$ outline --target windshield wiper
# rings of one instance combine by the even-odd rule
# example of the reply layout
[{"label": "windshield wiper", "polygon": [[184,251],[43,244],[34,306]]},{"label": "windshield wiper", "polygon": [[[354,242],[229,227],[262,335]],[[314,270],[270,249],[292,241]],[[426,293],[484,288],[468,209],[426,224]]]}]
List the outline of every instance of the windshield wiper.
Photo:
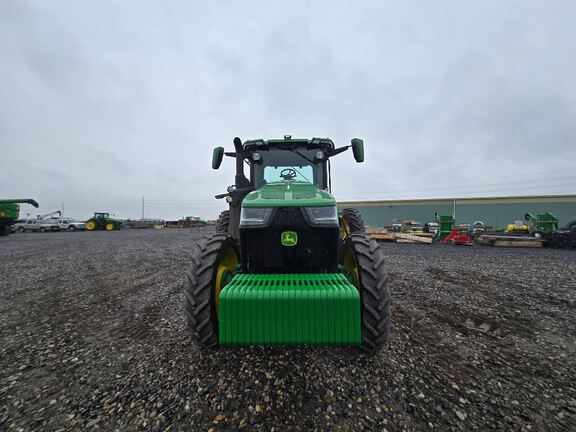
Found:
[{"label": "windshield wiper", "polygon": [[297,154],[303,158],[307,161],[311,163],[315,166],[318,166],[318,163],[315,161],[310,159],[305,155],[301,153],[297,150],[293,148],[288,148],[288,150],[292,152]]},{"label": "windshield wiper", "polygon": [[291,168],[293,169],[309,183],[313,183],[311,181],[298,170],[294,167]]}]

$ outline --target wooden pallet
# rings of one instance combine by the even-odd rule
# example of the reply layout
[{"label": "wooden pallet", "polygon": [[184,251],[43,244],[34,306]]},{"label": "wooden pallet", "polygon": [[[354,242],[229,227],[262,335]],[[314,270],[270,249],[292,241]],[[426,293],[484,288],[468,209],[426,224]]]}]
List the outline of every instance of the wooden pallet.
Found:
[{"label": "wooden pallet", "polygon": [[366,233],[370,235],[377,240],[384,241],[389,241],[401,243],[420,244],[431,244],[433,239],[434,234],[429,233],[417,234],[413,234],[394,232],[389,232],[385,230],[371,229],[367,229]]},{"label": "wooden pallet", "polygon": [[488,235],[485,234],[480,236],[477,240],[478,243],[498,247],[512,247],[535,248],[539,248],[543,247],[543,240],[534,237],[518,236],[494,235]]},{"label": "wooden pallet", "polygon": [[525,241],[503,240],[498,240],[494,242],[494,247],[512,247],[535,248],[539,248],[543,247],[543,242],[538,240],[530,241]]}]

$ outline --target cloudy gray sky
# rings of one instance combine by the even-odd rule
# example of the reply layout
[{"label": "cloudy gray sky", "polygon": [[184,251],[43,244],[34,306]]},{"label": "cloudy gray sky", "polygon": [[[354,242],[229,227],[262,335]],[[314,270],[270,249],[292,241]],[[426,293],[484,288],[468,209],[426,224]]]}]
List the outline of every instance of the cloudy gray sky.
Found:
[{"label": "cloudy gray sky", "polygon": [[43,212],[58,209],[64,201],[67,214],[82,218],[96,211],[110,211],[120,217],[140,217],[142,195],[146,197],[146,217],[177,218],[188,214],[214,218],[225,204],[212,198],[233,181],[233,160],[225,160],[219,172],[210,169],[211,149],[219,144],[231,148],[232,137],[253,138],[329,136],[339,145],[356,136],[366,139],[366,163],[357,165],[349,152],[333,160],[333,192],[339,200],[534,194],[576,192],[576,25],[576,1],[556,1],[341,1],[157,1],[1,0],[0,13],[0,197],[35,197]]}]

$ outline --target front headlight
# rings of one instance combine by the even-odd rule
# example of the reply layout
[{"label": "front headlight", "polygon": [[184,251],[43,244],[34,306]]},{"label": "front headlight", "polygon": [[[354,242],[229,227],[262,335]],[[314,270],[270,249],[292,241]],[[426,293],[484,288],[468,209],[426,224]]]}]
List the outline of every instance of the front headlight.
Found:
[{"label": "front headlight", "polygon": [[246,207],[242,207],[241,210],[240,222],[240,226],[259,226],[267,224],[269,218],[272,213],[273,208],[264,208],[252,207],[254,208]]},{"label": "front headlight", "polygon": [[304,208],[309,219],[312,224],[316,225],[335,226],[339,225],[337,210],[335,206],[327,206],[323,207],[306,207]]}]

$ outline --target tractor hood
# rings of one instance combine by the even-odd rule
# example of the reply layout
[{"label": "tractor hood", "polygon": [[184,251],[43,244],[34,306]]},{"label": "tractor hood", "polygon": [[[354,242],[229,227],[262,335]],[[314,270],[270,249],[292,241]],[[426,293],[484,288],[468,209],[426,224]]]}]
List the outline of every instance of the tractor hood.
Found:
[{"label": "tractor hood", "polygon": [[296,207],[319,206],[336,206],[336,201],[330,193],[317,187],[310,183],[304,182],[282,181],[283,182],[268,183],[257,190],[248,194],[244,199],[242,205],[244,207]]}]

